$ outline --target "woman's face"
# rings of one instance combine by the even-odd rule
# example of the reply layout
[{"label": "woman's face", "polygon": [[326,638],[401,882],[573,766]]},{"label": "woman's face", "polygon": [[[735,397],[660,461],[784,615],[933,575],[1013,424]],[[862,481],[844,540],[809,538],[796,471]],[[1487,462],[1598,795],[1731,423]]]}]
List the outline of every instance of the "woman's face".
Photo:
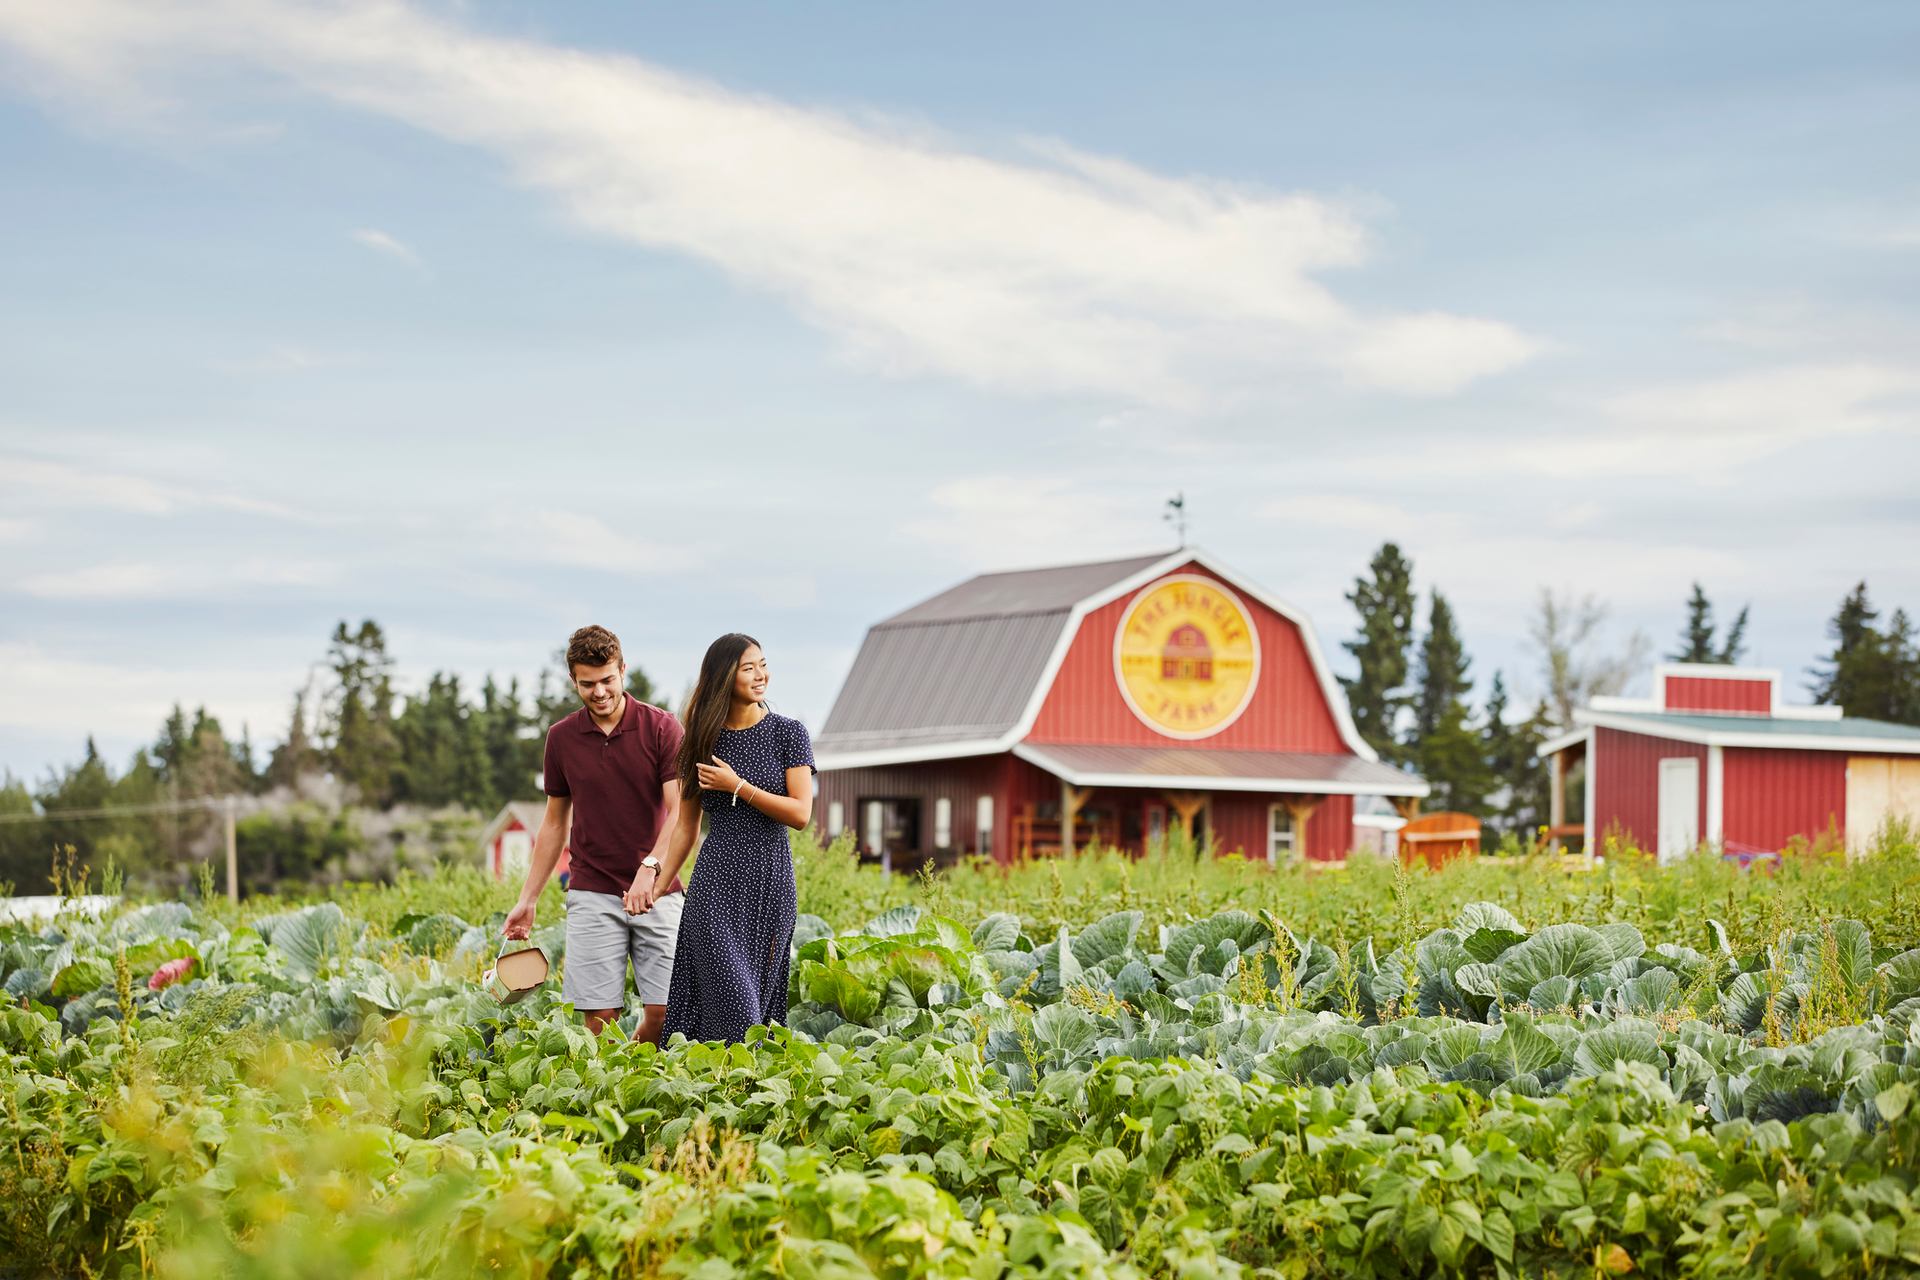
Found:
[{"label": "woman's face", "polygon": [[755,703],[763,702],[769,681],[768,664],[759,646],[749,646],[743,653],[736,668],[733,690],[733,697],[736,702]]}]

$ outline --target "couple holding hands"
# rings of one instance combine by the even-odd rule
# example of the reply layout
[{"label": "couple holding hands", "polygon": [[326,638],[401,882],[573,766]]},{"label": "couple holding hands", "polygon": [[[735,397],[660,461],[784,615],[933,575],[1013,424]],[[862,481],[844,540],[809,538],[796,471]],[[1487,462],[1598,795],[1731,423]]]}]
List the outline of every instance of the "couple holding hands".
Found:
[{"label": "couple holding hands", "polygon": [[[750,1026],[784,1021],[797,897],[788,834],[810,824],[815,773],[809,736],[803,724],[767,709],[768,665],[758,642],[742,633],[724,634],[708,648],[682,721],[625,693],[627,670],[617,637],[602,627],[588,625],[569,637],[567,671],[583,707],[550,726],[542,771],[547,804],[524,885],[503,929],[510,940],[530,937],[538,898],[564,847],[571,853],[562,993],[596,1034],[623,1011],[629,964],[645,1011],[633,1038],[657,1043],[678,1031],[691,1039],[739,1041]],[[690,890],[679,875],[698,838],[703,812],[709,823]]]}]

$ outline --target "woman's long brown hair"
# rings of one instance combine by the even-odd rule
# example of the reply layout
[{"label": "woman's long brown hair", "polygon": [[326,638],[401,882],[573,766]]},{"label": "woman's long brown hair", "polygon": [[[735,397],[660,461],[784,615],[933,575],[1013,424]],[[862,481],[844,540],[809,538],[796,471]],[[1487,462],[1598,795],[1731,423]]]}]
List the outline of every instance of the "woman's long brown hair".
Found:
[{"label": "woman's long brown hair", "polygon": [[696,687],[684,710],[684,733],[677,764],[684,798],[695,798],[700,790],[696,764],[709,762],[731,708],[732,692],[740,660],[749,647],[758,647],[758,640],[741,633],[728,633],[718,638],[710,645],[703,658]]}]

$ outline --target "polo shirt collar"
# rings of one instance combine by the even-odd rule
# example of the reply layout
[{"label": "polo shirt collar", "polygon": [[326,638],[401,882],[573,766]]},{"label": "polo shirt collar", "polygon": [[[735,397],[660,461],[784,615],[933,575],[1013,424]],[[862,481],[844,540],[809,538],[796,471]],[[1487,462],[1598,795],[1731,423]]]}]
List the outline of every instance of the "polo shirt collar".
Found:
[{"label": "polo shirt collar", "polygon": [[623,691],[625,701],[621,720],[611,734],[604,734],[595,721],[590,710],[583,706],[580,712],[583,731],[593,734],[610,737],[636,729],[639,716],[639,700],[632,695]]}]

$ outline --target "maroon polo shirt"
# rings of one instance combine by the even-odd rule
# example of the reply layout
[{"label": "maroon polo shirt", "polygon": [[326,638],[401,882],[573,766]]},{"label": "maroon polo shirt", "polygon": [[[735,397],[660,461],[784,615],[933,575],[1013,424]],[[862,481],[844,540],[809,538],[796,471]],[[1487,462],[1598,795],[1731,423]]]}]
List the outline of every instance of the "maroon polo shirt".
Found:
[{"label": "maroon polo shirt", "polygon": [[[572,798],[569,889],[624,895],[638,872],[641,858],[652,850],[660,834],[665,813],[665,789],[677,781],[677,756],[684,730],[672,714],[627,695],[621,720],[612,733],[603,733],[584,707],[561,719],[547,731],[542,781],[546,795]],[[676,874],[665,892],[682,893],[684,886]]]}]

